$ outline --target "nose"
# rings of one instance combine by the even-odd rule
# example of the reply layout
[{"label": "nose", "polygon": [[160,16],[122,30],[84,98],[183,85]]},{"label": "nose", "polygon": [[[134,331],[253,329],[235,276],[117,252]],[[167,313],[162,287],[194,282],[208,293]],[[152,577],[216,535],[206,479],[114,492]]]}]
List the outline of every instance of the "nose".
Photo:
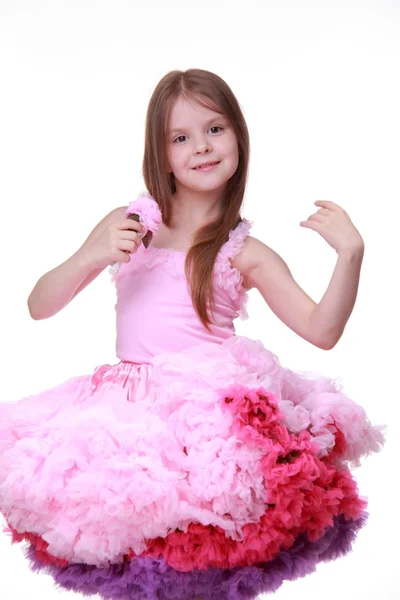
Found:
[{"label": "nose", "polygon": [[211,145],[208,139],[204,138],[200,138],[196,143],[195,147],[196,149],[196,154],[210,153],[211,149]]}]

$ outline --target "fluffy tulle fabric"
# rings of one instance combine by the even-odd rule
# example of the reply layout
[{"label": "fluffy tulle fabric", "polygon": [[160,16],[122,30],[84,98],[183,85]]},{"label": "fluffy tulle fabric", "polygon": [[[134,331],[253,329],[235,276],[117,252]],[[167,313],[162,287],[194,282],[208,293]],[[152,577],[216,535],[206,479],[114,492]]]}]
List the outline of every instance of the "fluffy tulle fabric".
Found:
[{"label": "fluffy tulle fabric", "polygon": [[[309,380],[281,366],[275,356],[258,343],[238,336],[216,346],[208,344],[180,353],[158,356],[153,365],[119,364],[99,367],[92,376],[71,379],[60,386],[7,407],[1,414],[0,507],[9,524],[19,533],[32,532],[48,543],[48,553],[67,561],[99,566],[123,561],[126,555],[139,555],[148,549],[147,540],[166,539],[169,534],[176,550],[162,549],[168,561],[182,569],[200,567],[211,557],[210,552],[184,567],[185,536],[191,526],[215,529],[216,565],[226,567],[247,561],[244,541],[266,534],[261,546],[268,560],[281,547],[289,547],[299,532],[321,535],[336,514],[346,514],[346,501],[351,500],[347,518],[358,519],[362,508],[345,464],[379,448],[383,440],[381,431],[370,424],[363,410],[325,379]],[[243,426],[255,402],[271,411],[272,423],[264,434],[255,426]],[[284,524],[278,532],[273,529],[277,519]],[[341,462],[341,470],[334,466],[333,460]]]},{"label": "fluffy tulle fabric", "polygon": [[100,568],[83,564],[57,565],[57,561],[32,543],[28,547],[26,554],[34,571],[41,571],[50,574],[60,588],[79,592],[87,596],[99,593],[102,598],[112,600],[177,600],[192,600],[196,595],[205,600],[243,600],[253,598],[264,592],[275,592],[285,580],[293,580],[313,572],[319,563],[336,559],[348,553],[358,531],[365,523],[367,515],[365,514],[356,521],[346,520],[342,517],[335,518],[334,523],[317,542],[311,542],[306,535],[300,535],[290,549],[281,551],[275,559],[267,563],[229,570],[212,568],[187,572],[180,572],[167,565],[163,559],[154,559],[148,556],[139,557],[123,563],[105,568]]},{"label": "fluffy tulle fabric", "polygon": [[126,210],[126,215],[137,213],[139,216],[140,220],[153,234],[156,233],[162,221],[162,215],[159,207],[156,201],[146,192],[140,193],[135,201],[130,202]]},{"label": "fluffy tulle fabric", "polygon": [[[162,221],[162,215],[159,207],[156,201],[146,192],[142,192],[137,198],[137,199],[129,204],[125,212],[126,216],[133,214],[138,214],[140,221],[147,229],[143,232],[140,237],[144,237],[149,229],[153,235],[158,231]],[[113,280],[117,280],[118,273],[121,267],[121,263],[118,262],[110,267],[109,271]]]}]

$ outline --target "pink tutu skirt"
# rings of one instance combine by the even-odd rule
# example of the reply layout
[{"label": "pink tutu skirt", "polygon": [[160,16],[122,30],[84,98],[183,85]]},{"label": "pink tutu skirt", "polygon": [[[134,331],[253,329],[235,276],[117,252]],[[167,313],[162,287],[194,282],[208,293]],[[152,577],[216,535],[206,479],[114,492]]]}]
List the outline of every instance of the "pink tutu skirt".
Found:
[{"label": "pink tutu skirt", "polygon": [[281,366],[276,356],[255,341],[235,335],[220,345],[204,344],[179,353],[158,355],[151,364],[126,363],[99,366],[92,375],[74,377],[58,386],[15,403],[0,404],[0,508],[13,542],[27,541],[26,554],[32,569],[52,574],[59,587],[109,599],[128,600],[247,599],[278,588],[283,582],[312,572],[320,561],[331,560],[348,552],[358,529],[366,522],[366,500],[360,497],[350,470],[365,455],[379,450],[383,443],[382,427],[372,427],[363,409],[345,395],[326,377],[297,373]]}]

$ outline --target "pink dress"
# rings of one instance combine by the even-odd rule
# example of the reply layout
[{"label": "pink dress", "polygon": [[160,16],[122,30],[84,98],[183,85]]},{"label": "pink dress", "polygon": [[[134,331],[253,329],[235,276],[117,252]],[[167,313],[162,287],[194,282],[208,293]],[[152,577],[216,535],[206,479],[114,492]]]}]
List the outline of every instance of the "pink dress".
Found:
[{"label": "pink dress", "polygon": [[[27,540],[27,553],[32,569],[49,572],[61,587],[110,599],[193,598],[239,600],[277,589],[285,579],[294,579],[314,570],[319,561],[330,560],[350,550],[355,533],[366,521],[366,501],[360,497],[350,469],[363,456],[380,449],[383,441],[382,427],[372,427],[363,409],[326,377],[302,375],[280,365],[278,358],[258,341],[235,335],[234,318],[246,318],[246,293],[240,273],[230,262],[241,250],[252,224],[243,219],[219,251],[214,270],[215,323],[210,334],[202,325],[192,305],[184,268],[186,254],[177,251],[141,245],[130,261],[112,269],[117,292],[117,364],[97,367],[92,374],[74,377],[56,387],[14,403],[0,403],[0,506],[13,542]],[[157,204],[148,194],[143,194],[128,207],[155,233],[161,218]]]}]

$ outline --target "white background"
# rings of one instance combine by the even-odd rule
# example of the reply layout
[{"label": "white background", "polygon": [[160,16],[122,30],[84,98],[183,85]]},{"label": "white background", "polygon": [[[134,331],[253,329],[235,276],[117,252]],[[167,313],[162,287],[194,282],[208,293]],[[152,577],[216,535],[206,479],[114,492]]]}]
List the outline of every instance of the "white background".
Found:
[{"label": "white background", "polygon": [[[399,262],[398,235],[400,104],[400,3],[393,0],[368,1],[187,1],[44,1],[0,0],[0,168],[2,288],[0,313],[2,385],[0,401],[13,401],[54,385],[73,375],[91,372],[100,363],[115,362],[114,293],[107,270],[63,311],[47,321],[34,322],[29,316],[25,300],[39,277],[74,253],[97,222],[114,207],[129,203],[144,187],[141,175],[145,114],[150,96],[159,79],[170,70],[196,67],[214,71],[226,80],[239,100],[249,126],[252,147],[250,173],[243,214],[255,223],[251,234],[272,247],[285,259],[298,283],[318,302],[323,295],[334,267],[337,253],[316,233],[298,225],[316,210],[314,200],[329,199],[344,207],[363,236],[366,247],[357,305],[339,344],[327,353],[300,339],[273,315],[256,289],[250,292],[250,321],[237,323],[237,333],[260,340],[292,369],[317,371],[333,378],[339,377],[348,395],[364,406],[372,422],[388,424],[387,445],[381,453],[368,458],[355,472],[362,495],[369,496],[370,519],[347,558],[319,566],[316,574],[283,586],[274,596],[278,599],[400,599],[400,583],[397,576],[399,526],[395,488],[398,479],[400,446],[396,430],[399,417]],[[10,547],[7,536],[0,535],[2,599],[78,597],[72,593],[58,591],[49,577],[31,574],[19,546]]]}]

